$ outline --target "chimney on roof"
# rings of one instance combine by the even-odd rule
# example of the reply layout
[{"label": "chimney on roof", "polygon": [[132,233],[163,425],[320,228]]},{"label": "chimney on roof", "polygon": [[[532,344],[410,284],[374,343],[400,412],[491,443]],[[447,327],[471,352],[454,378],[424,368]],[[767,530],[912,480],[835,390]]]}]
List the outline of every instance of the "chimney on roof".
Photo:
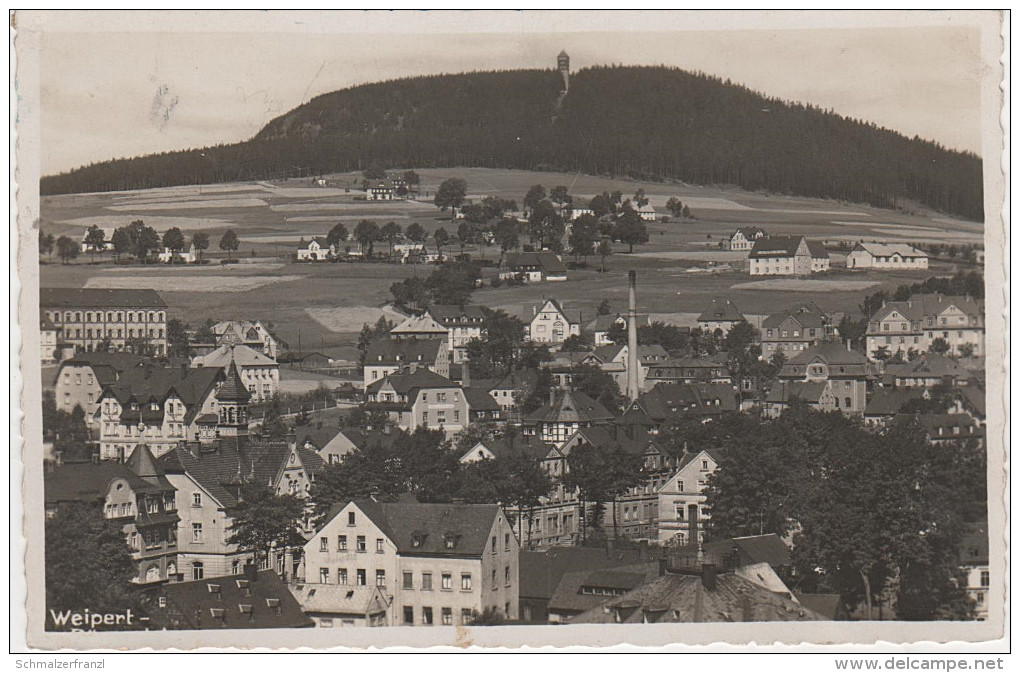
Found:
[{"label": "chimney on roof", "polygon": [[287,433],[286,437],[288,445],[288,448],[292,451],[296,450],[297,446],[296,433],[296,428],[290,428]]},{"label": "chimney on roof", "polygon": [[715,564],[709,563],[705,563],[702,567],[702,584],[705,589],[709,591],[714,591],[717,587],[717,576]]},{"label": "chimney on roof", "polygon": [[742,621],[746,622],[750,622],[754,621],[754,612],[752,603],[749,595],[743,594],[741,598]]},{"label": "chimney on roof", "polygon": [[466,360],[462,365],[462,369],[461,384],[464,389],[469,388],[471,384],[470,377],[469,364]]},{"label": "chimney on roof", "polygon": [[628,337],[627,384],[627,395],[633,401],[639,397],[638,383],[638,350],[637,327],[636,286],[636,270],[629,270],[629,304]]},{"label": "chimney on roof", "polygon": [[549,404],[550,406],[554,406],[555,402],[555,390],[554,388],[550,388],[549,393]]},{"label": "chimney on roof", "polygon": [[187,377],[188,371],[188,365],[186,362],[182,362],[180,366],[181,379],[185,379]]}]

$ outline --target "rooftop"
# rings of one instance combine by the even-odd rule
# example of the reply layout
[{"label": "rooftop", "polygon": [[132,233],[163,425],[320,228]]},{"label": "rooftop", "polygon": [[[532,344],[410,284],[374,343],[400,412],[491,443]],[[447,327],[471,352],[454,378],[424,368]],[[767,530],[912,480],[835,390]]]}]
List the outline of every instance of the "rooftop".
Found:
[{"label": "rooftop", "polygon": [[40,288],[40,307],[45,308],[156,308],[166,309],[167,305],[156,290],[147,289]]}]

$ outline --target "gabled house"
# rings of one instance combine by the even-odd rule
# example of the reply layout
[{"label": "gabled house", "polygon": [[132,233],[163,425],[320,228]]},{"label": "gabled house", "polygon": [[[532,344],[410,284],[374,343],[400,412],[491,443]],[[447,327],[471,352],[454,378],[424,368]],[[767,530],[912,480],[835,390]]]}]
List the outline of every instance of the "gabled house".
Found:
[{"label": "gabled house", "polygon": [[279,390],[280,373],[277,361],[259,351],[244,345],[229,345],[225,344],[204,355],[194,357],[191,362],[191,367],[195,369],[208,368],[228,368],[231,362],[235,363],[243,383],[250,393],[253,400],[257,402],[264,402],[276,396]]},{"label": "gabled house", "polygon": [[530,252],[508,253],[504,254],[500,267],[499,277],[503,280],[521,279],[527,282],[535,282],[548,281],[552,282],[563,281],[567,280],[567,270],[559,256],[554,253],[542,251],[544,252]]},{"label": "gabled house", "polygon": [[721,302],[713,299],[712,305],[698,316],[697,323],[706,333],[713,334],[719,329],[724,335],[737,324],[746,320],[735,304],[728,300]]},{"label": "gabled house", "polygon": [[143,357],[127,353],[90,352],[78,354],[60,364],[55,377],[55,398],[57,409],[71,413],[76,406],[81,406],[85,414],[85,420],[88,425],[93,425],[99,404],[99,399],[104,387],[115,383],[123,373],[131,370],[148,361]]},{"label": "gabled house", "polygon": [[900,414],[907,403],[917,400],[926,400],[931,399],[930,391],[926,388],[886,388],[878,388],[869,400],[864,412],[864,420],[867,425],[875,427],[886,427],[890,425],[896,415]]},{"label": "gabled house", "polygon": [[[613,330],[626,330],[628,325],[628,317],[621,314],[614,315],[599,315],[595,319],[584,326],[584,332],[592,334],[595,348],[611,345],[614,343],[610,338],[610,332]],[[637,315],[638,327],[649,325],[649,317],[646,315]]]},{"label": "gabled house", "polygon": [[870,269],[928,269],[928,255],[922,251],[910,245],[902,243],[873,243],[858,242],[847,256],[846,265],[848,269]]},{"label": "gabled house", "polygon": [[366,190],[367,200],[372,201],[388,201],[396,199],[396,189],[391,181],[380,182],[373,186],[369,186]]},{"label": "gabled house", "polygon": [[390,337],[394,339],[436,339],[444,341],[449,341],[449,328],[442,325],[426,313],[420,316],[410,316],[390,330]]},{"label": "gabled house", "polygon": [[438,323],[447,328],[449,336],[448,348],[451,352],[453,362],[462,363],[467,361],[467,346],[470,341],[477,339],[482,339],[485,327],[485,317],[481,306],[464,306],[433,304],[427,309],[427,314]]},{"label": "gabled house", "polygon": [[659,383],[723,383],[732,384],[732,379],[727,364],[723,362],[705,358],[672,358],[664,362],[651,364],[646,373],[646,387],[650,388]]},{"label": "gabled house", "polygon": [[389,626],[390,599],[382,587],[374,586],[354,586],[314,584],[300,582],[290,587],[290,591],[300,606],[301,611],[314,622],[317,628],[374,627]]},{"label": "gabled house", "polygon": [[443,430],[452,435],[464,429],[469,422],[469,405],[460,385],[427,369],[419,368],[412,371],[394,373],[370,384],[366,390],[366,411],[378,411],[386,413],[394,424],[404,430],[412,432],[419,427]]},{"label": "gabled house", "polygon": [[505,415],[516,411],[520,403],[534,387],[537,383],[538,373],[533,369],[516,369],[500,379],[484,386],[500,406]]},{"label": "gabled house", "polygon": [[650,204],[645,204],[645,205],[638,207],[636,212],[642,220],[653,222],[658,218],[655,210]]},{"label": "gabled house", "polygon": [[895,425],[912,423],[916,422],[927,441],[933,444],[939,444],[970,439],[980,443],[984,442],[984,430],[973,417],[964,413],[924,413],[922,414],[899,414],[892,420]]},{"label": "gabled house", "polygon": [[323,237],[312,237],[306,244],[303,238],[299,243],[297,254],[297,260],[310,262],[327,261],[335,257],[337,253],[336,246],[331,244]]},{"label": "gabled house", "polygon": [[176,491],[146,446],[142,443],[125,463],[111,462],[63,463],[51,468],[44,475],[44,497],[47,517],[55,516],[63,509],[87,507],[94,508],[105,518],[122,526],[126,543],[138,565],[132,581],[143,585],[169,581],[178,573],[178,541],[177,537],[178,507]]},{"label": "gabled house", "polygon": [[936,339],[943,339],[949,346],[948,355],[970,355],[984,357],[984,302],[969,297],[920,294],[911,296],[907,301],[886,303],[870,317],[866,335],[866,351],[870,359],[881,359],[877,354],[884,350],[890,357],[900,350],[904,355],[911,348],[920,352],[928,352]]},{"label": "gabled house", "polygon": [[750,251],[756,242],[761,239],[769,237],[765,230],[758,227],[743,227],[737,229],[727,240],[727,248],[732,251]]},{"label": "gabled house", "polygon": [[750,275],[787,275],[800,276],[828,270],[830,263],[828,254],[821,242],[809,241],[802,236],[769,236],[757,240],[748,255]]},{"label": "gabled house", "polygon": [[[596,348],[586,360],[598,366],[604,371],[610,374],[621,390],[625,390],[627,381],[629,361],[628,355],[630,347],[626,344],[612,344]],[[638,346],[638,388],[644,391],[647,387],[647,376],[649,369],[669,361],[669,356],[667,352],[661,345],[655,344]]]},{"label": "gabled house", "polygon": [[659,564],[653,560],[622,566],[582,570],[564,573],[549,600],[547,608],[549,624],[566,624],[573,618],[614,598],[624,595],[646,582],[658,576]]},{"label": "gabled house", "polygon": [[470,447],[461,455],[459,462],[466,465],[484,460],[497,460],[513,455],[522,454],[537,462],[541,462],[548,455],[552,445],[528,436],[503,436],[497,438],[481,440]]},{"label": "gabled house", "polygon": [[104,235],[104,241],[102,245],[96,246],[87,241],[89,233],[87,228],[83,234],[80,245],[81,253],[102,253],[114,251],[113,240],[115,229],[111,227],[99,227]]},{"label": "gabled house", "polygon": [[[334,507],[304,549],[302,571],[304,587],[338,585],[355,589],[375,586],[384,593],[389,608],[386,621],[388,625],[448,626],[470,624],[475,615],[489,609],[510,619],[517,618],[519,591],[518,583],[519,543],[499,505],[429,504],[414,502],[381,503],[370,500],[357,500]],[[321,613],[332,606],[322,605],[318,609]]]},{"label": "gabled house", "polygon": [[450,377],[450,353],[445,342],[435,339],[402,339],[385,338],[372,341],[366,352],[363,370],[363,380],[365,388],[388,375],[415,368],[426,369],[446,378]]},{"label": "gabled house", "polygon": [[270,331],[268,327],[258,320],[231,320],[216,323],[212,328],[216,341],[215,346],[232,345],[243,345],[258,351],[272,359],[277,359],[281,353],[289,348],[288,344]]},{"label": "gabled house", "polygon": [[693,450],[685,452],[679,459],[674,473],[658,490],[658,539],[660,543],[678,546],[699,545],[704,539],[704,531],[708,518],[708,513],[705,507],[708,478],[714,473],[718,466],[719,454],[717,449]]},{"label": "gabled house", "polygon": [[615,416],[601,404],[579,391],[561,390],[550,391],[549,402],[523,418],[523,434],[539,438],[543,441],[559,446],[566,442],[578,429],[610,424],[615,420]]},{"label": "gabled house", "polygon": [[767,415],[779,414],[792,397],[799,397],[814,407],[825,411],[838,410],[847,415],[863,414],[866,404],[866,397],[869,383],[874,377],[873,369],[864,356],[848,349],[838,343],[828,342],[813,347],[789,359],[782,367],[766,402],[770,409]]},{"label": "gabled house", "polygon": [[657,433],[660,427],[671,420],[687,417],[693,417],[705,420],[716,418],[739,410],[738,396],[730,384],[697,382],[695,383],[658,383],[626,406],[618,422],[622,425],[643,427],[652,433]]},{"label": "gabled house", "polygon": [[580,335],[580,320],[569,316],[560,303],[554,299],[547,299],[542,305],[533,307],[533,316],[529,324],[529,340],[539,343],[561,344],[570,337]]},{"label": "gabled house", "polygon": [[777,352],[782,351],[787,358],[834,337],[835,333],[832,318],[811,301],[770,315],[762,322],[760,332],[762,360],[771,360]]},{"label": "gabled house", "polygon": [[907,362],[896,364],[886,364],[883,374],[883,383],[895,387],[932,387],[944,384],[951,386],[965,386],[971,373],[954,360],[932,352],[920,354],[914,362]]},{"label": "gabled house", "polygon": [[192,264],[197,260],[198,255],[193,244],[185,250],[174,251],[165,247],[158,253],[157,258],[159,262],[164,264],[179,263]]}]

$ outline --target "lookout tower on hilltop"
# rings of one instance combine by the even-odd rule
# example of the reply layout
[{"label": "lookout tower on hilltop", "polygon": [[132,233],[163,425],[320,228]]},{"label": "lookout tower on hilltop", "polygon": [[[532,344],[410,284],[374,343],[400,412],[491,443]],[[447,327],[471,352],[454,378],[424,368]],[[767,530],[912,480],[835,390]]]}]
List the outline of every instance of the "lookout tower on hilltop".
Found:
[{"label": "lookout tower on hilltop", "polygon": [[557,63],[558,69],[563,79],[563,89],[565,93],[569,87],[569,71],[570,67],[569,62],[569,56],[565,51],[561,51],[557,58]]}]

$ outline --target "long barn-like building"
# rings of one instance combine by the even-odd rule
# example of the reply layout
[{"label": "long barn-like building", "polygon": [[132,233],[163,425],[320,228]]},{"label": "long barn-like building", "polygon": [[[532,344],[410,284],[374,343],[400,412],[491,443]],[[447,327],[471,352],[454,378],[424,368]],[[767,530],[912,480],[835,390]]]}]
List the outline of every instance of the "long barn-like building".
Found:
[{"label": "long barn-like building", "polygon": [[163,356],[167,355],[167,305],[157,291],[149,289],[112,289],[40,288],[40,311],[58,331],[58,341],[74,346],[75,350],[89,352],[103,350]]}]

